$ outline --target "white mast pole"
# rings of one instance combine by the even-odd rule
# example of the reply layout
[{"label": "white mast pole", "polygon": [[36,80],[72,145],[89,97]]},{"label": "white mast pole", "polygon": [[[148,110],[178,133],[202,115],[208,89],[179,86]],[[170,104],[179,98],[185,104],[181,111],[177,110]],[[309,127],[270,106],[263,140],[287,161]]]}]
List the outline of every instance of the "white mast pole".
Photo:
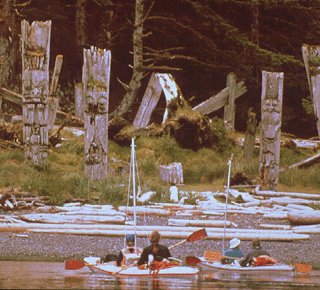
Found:
[{"label": "white mast pole", "polygon": [[136,236],[137,231],[136,226],[137,223],[136,218],[136,193],[135,174],[135,149],[134,138],[132,138],[131,149],[131,159],[132,173],[132,177],[133,195],[133,200],[134,218],[134,226],[135,244],[135,251],[137,254]]},{"label": "white mast pole", "polygon": [[229,194],[230,180],[231,170],[231,166],[233,157],[233,153],[231,156],[231,157],[228,162],[228,176],[227,180],[226,197],[225,213],[224,220],[224,231],[223,238],[222,251],[222,255],[224,255],[225,245],[225,238],[226,230],[227,212],[228,198]]}]

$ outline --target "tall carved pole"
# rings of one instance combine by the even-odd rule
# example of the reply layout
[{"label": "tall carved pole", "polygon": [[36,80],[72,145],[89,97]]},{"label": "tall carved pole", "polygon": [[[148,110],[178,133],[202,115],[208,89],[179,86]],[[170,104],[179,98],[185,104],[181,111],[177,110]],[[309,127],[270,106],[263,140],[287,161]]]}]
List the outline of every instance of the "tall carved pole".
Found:
[{"label": "tall carved pole", "polygon": [[108,140],[108,115],[109,93],[109,85],[111,61],[111,52],[104,49],[99,49],[92,47],[89,49],[84,49],[84,60],[82,76],[83,85],[84,107],[85,136],[85,175],[92,179],[103,179],[107,177],[107,162]]},{"label": "tall carved pole", "polygon": [[284,73],[278,73],[262,71],[262,84],[261,107],[261,129],[260,162],[259,173],[261,181],[261,188],[269,190],[277,190],[279,168],[280,152],[280,140],[281,124],[282,110],[283,88]]},{"label": "tall carved pole", "polygon": [[320,45],[308,45],[304,44],[302,47],[302,52],[308,80],[310,91],[311,96],[313,103],[314,110],[317,121],[317,128],[319,138],[320,136]]},{"label": "tall carved pole", "polygon": [[34,165],[45,165],[47,160],[48,136],[48,106],[49,84],[49,62],[51,25],[51,21],[42,22],[36,21],[30,25],[27,21],[23,20],[21,24],[22,50],[22,83],[23,105],[23,138],[25,146],[25,152],[26,158],[31,159]]}]

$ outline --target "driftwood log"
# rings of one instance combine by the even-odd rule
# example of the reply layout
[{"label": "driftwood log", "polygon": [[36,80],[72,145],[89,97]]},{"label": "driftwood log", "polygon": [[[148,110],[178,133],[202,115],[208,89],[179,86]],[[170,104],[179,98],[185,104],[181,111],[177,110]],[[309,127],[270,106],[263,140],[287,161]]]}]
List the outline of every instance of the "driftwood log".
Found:
[{"label": "driftwood log", "polygon": [[309,211],[297,210],[295,211],[290,211],[288,214],[288,219],[291,224],[298,225],[318,224],[320,224],[320,210]]}]

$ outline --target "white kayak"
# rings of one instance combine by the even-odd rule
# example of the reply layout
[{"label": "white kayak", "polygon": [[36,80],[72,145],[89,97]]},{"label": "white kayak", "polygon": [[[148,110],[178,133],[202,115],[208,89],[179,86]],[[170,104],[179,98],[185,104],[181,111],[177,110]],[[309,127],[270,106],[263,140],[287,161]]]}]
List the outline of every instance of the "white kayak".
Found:
[{"label": "white kayak", "polygon": [[101,263],[99,257],[87,257],[83,259],[85,264],[92,272],[102,273],[115,276],[128,277],[152,277],[157,276],[157,277],[161,276],[170,277],[194,277],[198,275],[199,269],[194,267],[178,265],[162,269],[155,271],[151,271],[148,269],[140,269],[136,266],[121,267],[116,265],[116,262],[113,261],[109,262]]},{"label": "white kayak", "polygon": [[231,264],[223,264],[218,261],[211,261],[207,260],[203,257],[200,257],[200,265],[212,269],[222,271],[225,273],[260,274],[277,275],[281,276],[294,275],[295,269],[293,266],[282,263],[277,263],[272,265],[258,266],[251,266],[241,267],[236,261]]}]

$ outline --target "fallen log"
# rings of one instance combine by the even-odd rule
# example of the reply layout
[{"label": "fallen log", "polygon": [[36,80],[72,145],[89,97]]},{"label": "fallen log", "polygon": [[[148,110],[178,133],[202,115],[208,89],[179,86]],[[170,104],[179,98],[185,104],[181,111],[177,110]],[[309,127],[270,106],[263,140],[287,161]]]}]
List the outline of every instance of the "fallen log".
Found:
[{"label": "fallen log", "polygon": [[255,193],[255,195],[267,197],[279,197],[281,196],[294,197],[308,199],[320,199],[320,193],[318,194],[305,193],[291,192],[285,192],[267,191],[257,190]]},{"label": "fallen log", "polygon": [[[223,227],[224,225],[224,221],[222,220],[194,220],[174,219],[169,219],[168,221],[168,225],[171,226],[178,226],[183,227],[190,226],[209,227]],[[234,224],[232,222],[228,221],[226,221],[226,227],[230,227]]]},{"label": "fallen log", "polygon": [[306,211],[300,210],[296,210],[294,211],[289,211],[288,215],[288,219],[291,224],[298,225],[318,224],[320,223],[320,210]]},{"label": "fallen log", "polygon": [[101,223],[124,224],[125,220],[125,216],[100,216],[92,215],[88,216],[80,215],[66,215],[62,213],[51,214],[49,213],[36,213],[32,214],[19,215],[19,218],[24,221],[34,223],[34,222],[41,223],[53,223],[53,224],[72,223],[85,224],[92,223]]},{"label": "fallen log", "polygon": [[260,224],[259,227],[265,229],[270,229],[285,230],[291,230],[291,226],[287,225],[275,224]]},{"label": "fallen log", "polygon": [[[134,226],[114,225],[100,225],[100,229],[95,225],[87,225],[65,224],[56,225],[50,224],[26,224],[7,226],[8,225],[2,226],[0,223],[0,232],[8,231],[13,232],[17,229],[24,231],[38,233],[67,234],[101,236],[123,236],[129,231],[134,229]],[[217,240],[221,240],[225,237],[227,239],[231,239],[235,237],[239,238],[242,240],[247,240],[258,239],[268,241],[276,240],[279,241],[283,241],[306,240],[310,238],[309,235],[292,233],[287,231],[274,231],[262,230],[258,231],[253,229],[243,229],[243,231],[235,229],[232,231],[228,231],[225,233],[223,227],[218,231],[207,230],[208,235],[205,239]],[[183,228],[175,227],[171,228],[158,226],[141,226],[136,228],[137,237],[147,238],[152,230],[158,230],[164,238],[170,238],[185,239],[196,230],[201,229],[191,227]]]},{"label": "fallen log", "polygon": [[294,164],[287,167],[283,168],[280,169],[280,172],[283,172],[293,168],[301,168],[313,165],[314,164],[320,162],[320,153],[319,153],[315,155],[307,158]]}]

